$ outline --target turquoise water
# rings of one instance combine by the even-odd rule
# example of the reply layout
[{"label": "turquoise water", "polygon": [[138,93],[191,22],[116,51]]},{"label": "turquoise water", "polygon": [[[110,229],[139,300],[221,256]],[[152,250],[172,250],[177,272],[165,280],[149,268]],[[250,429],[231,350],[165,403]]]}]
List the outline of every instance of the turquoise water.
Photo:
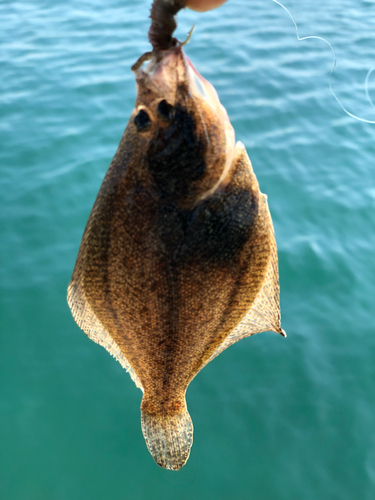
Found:
[{"label": "turquoise water", "polygon": [[[329,91],[328,82],[332,59],[329,48],[320,40],[297,41],[292,21],[272,0],[231,0],[222,8],[207,14],[181,12],[178,34],[182,40],[194,22],[198,23],[187,52],[199,71],[214,84],[236,130],[237,139],[245,143],[263,191],[268,194],[279,248],[282,321],[288,339],[269,332],[242,341],[224,352],[201,372],[188,389],[188,403],[195,427],[195,440],[188,464],[178,473],[158,469],[148,452],[140,428],[139,407],[142,395],[119,364],[77,328],[66,303],[66,289],[73,269],[82,233],[101,181],[120,140],[135,100],[135,82],[129,66],[149,47],[147,39],[149,1],[25,1],[3,0],[0,4],[0,104],[0,319],[1,323],[0,350],[0,498],[6,500],[147,500],[151,499],[368,500],[375,499],[375,257],[375,125],[358,122],[344,114]],[[375,111],[366,100],[363,81],[374,62],[375,3],[362,0],[285,0],[299,25],[301,35],[325,36],[336,49],[338,66],[331,83],[347,110],[374,121]],[[368,90],[375,101],[375,73]]]}]

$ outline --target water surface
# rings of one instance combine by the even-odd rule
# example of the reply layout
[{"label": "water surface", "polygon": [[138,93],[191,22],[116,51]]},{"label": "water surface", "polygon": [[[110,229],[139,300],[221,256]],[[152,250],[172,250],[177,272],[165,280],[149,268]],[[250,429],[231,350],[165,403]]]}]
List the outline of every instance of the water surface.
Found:
[{"label": "water surface", "polygon": [[[0,5],[2,28],[0,35],[0,262],[0,361],[1,383],[0,410],[0,497],[6,500],[196,499],[313,500],[373,500],[375,496],[375,436],[374,432],[375,370],[375,257],[375,125],[358,122],[345,115],[329,92],[328,82],[332,59],[330,49],[320,40],[297,41],[293,24],[284,11],[270,0],[231,0],[219,10],[204,14],[181,12],[178,35],[182,40],[194,22],[198,23],[187,53],[199,71],[214,84],[236,130],[236,135],[246,146],[263,191],[268,194],[279,248],[282,320],[288,339],[269,332],[244,340],[227,350],[203,370],[188,389],[189,409],[195,425],[195,440],[189,462],[178,474],[158,469],[148,452],[140,430],[139,409],[141,394],[120,365],[76,327],[66,303],[66,289],[72,272],[85,223],[106,170],[114,154],[134,104],[136,86],[129,66],[149,47],[147,39],[149,1],[19,1],[3,0]],[[363,85],[367,72],[374,64],[375,3],[355,0],[288,0],[287,5],[298,22],[301,36],[316,35],[326,37],[336,50],[338,66],[331,83],[347,110],[374,121],[375,113],[367,101]],[[368,88],[375,101],[375,73]]]}]

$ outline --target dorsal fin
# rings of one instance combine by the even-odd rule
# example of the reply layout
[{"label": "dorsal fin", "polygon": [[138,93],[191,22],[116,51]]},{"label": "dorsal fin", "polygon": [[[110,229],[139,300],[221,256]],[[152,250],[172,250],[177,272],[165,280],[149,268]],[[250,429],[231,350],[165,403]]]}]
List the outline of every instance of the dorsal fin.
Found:
[{"label": "dorsal fin", "polygon": [[204,367],[224,350],[236,342],[246,337],[266,331],[272,331],[279,333],[285,337],[287,333],[281,328],[280,321],[279,288],[278,260],[276,242],[271,217],[269,213],[266,195],[262,194],[263,201],[266,205],[270,220],[271,240],[270,256],[264,282],[262,287],[250,309],[239,324],[228,336],[207,361],[200,369]]}]

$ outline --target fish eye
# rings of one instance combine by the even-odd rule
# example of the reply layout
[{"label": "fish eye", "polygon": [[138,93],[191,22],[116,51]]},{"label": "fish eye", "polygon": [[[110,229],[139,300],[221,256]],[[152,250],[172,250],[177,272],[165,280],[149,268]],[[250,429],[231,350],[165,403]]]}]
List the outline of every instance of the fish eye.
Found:
[{"label": "fish eye", "polygon": [[173,119],[174,115],[174,110],[173,106],[168,103],[165,99],[164,99],[159,102],[157,109],[157,112],[160,118],[165,121],[170,121]]},{"label": "fish eye", "polygon": [[138,133],[139,132],[144,132],[148,130],[151,126],[151,121],[149,116],[145,110],[141,109],[134,119],[134,123],[137,128]]}]

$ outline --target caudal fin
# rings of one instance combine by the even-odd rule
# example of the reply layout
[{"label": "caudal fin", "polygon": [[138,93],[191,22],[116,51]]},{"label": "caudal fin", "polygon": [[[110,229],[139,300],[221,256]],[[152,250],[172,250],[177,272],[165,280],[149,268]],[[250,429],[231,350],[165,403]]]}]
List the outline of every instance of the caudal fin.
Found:
[{"label": "caudal fin", "polygon": [[184,412],[176,415],[167,416],[155,415],[141,411],[141,421],[143,434],[145,438],[147,446],[151,454],[158,465],[164,468],[172,470],[177,470],[184,466],[189,457],[190,451],[193,441],[193,424],[187,409]]}]

